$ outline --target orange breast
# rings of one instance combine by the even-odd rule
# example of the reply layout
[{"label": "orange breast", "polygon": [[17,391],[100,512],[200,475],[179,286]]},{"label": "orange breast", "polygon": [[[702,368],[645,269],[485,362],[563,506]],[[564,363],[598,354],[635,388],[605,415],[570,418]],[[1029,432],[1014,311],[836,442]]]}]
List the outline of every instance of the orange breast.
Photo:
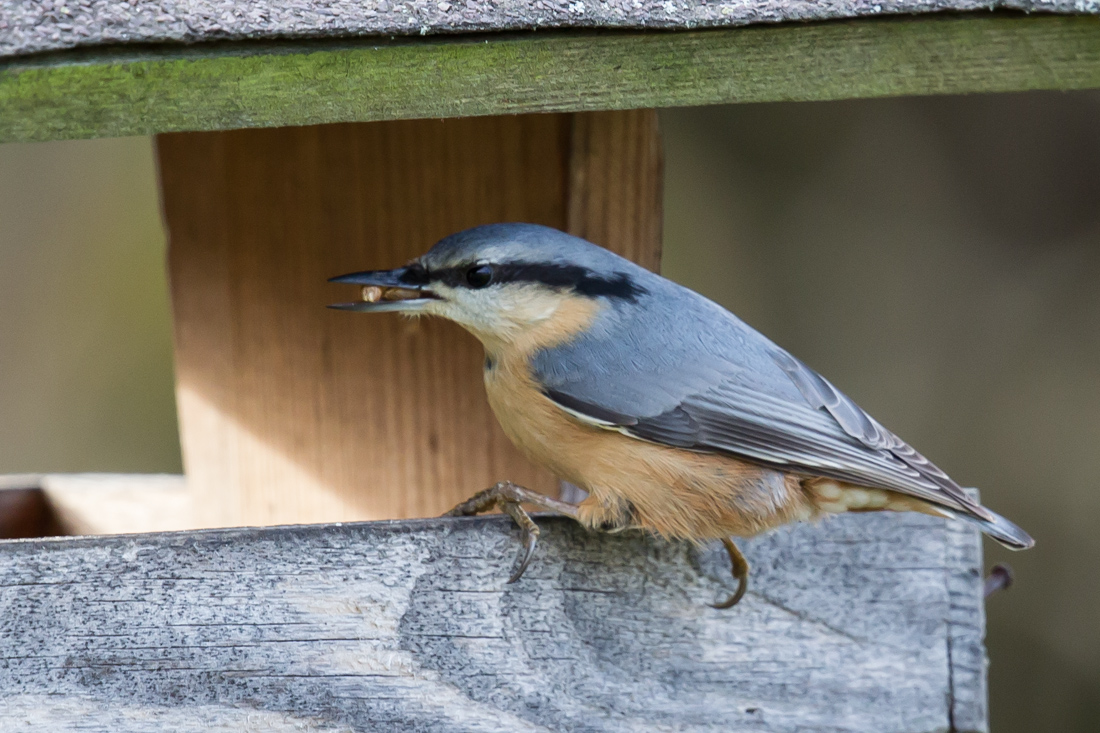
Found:
[{"label": "orange breast", "polygon": [[591,495],[581,506],[580,518],[587,526],[639,526],[669,537],[707,539],[732,535],[749,536],[796,519],[807,519],[818,513],[799,483],[799,478],[721,455],[689,451],[645,442],[612,430],[589,425],[565,412],[543,395],[531,377],[524,354],[514,351],[495,356],[493,367],[485,372],[485,382],[490,404],[508,437],[533,461],[548,468],[559,477],[587,490]]}]

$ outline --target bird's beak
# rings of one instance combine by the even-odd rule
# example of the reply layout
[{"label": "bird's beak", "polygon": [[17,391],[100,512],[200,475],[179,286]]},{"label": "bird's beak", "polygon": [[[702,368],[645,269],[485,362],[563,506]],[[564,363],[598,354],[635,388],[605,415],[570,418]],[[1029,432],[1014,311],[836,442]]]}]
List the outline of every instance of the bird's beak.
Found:
[{"label": "bird's beak", "polygon": [[327,307],[335,309],[366,312],[388,312],[392,311],[413,312],[421,310],[430,302],[440,298],[423,285],[415,283],[415,279],[409,276],[410,267],[403,267],[392,270],[358,272],[332,278],[328,282],[356,284],[361,286],[361,299],[355,302],[334,304]]}]

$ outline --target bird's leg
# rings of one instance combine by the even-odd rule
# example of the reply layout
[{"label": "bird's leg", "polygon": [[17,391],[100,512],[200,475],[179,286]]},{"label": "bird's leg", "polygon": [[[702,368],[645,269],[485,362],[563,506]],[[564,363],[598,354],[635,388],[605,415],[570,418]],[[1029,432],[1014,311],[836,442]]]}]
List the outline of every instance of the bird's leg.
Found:
[{"label": "bird's leg", "polygon": [[[525,503],[579,520],[578,506],[551,498],[505,480],[480,492],[450,510],[443,516],[473,516],[498,507],[512,518],[520,528],[523,551],[517,568],[506,583],[514,583],[522,576],[534,554],[540,530],[521,505]],[[710,605],[714,608],[723,609],[730,608],[739,602],[747,590],[749,570],[749,564],[732,539],[726,537],[721,540],[730,559],[732,576],[738,581],[738,588],[725,602]]]},{"label": "bird's leg", "polygon": [[510,482],[504,481],[478,493],[466,501],[458,505],[443,516],[472,516],[498,507],[512,518],[520,528],[523,550],[519,565],[506,583],[514,583],[520,578],[526,569],[535,551],[540,530],[520,504],[526,503],[577,519],[577,509],[575,505],[553,499]]},{"label": "bird's leg", "polygon": [[489,488],[479,492],[466,501],[461,503],[448,512],[443,516],[472,516],[487,511],[504,502],[525,503],[562,514],[577,519],[577,506],[551,498],[508,481],[503,481]]},{"label": "bird's leg", "polygon": [[730,608],[740,601],[747,589],[749,570],[749,564],[732,540],[728,537],[721,540],[730,558],[732,575],[739,583],[737,590],[724,602],[717,604],[710,604],[713,608],[720,609]]}]

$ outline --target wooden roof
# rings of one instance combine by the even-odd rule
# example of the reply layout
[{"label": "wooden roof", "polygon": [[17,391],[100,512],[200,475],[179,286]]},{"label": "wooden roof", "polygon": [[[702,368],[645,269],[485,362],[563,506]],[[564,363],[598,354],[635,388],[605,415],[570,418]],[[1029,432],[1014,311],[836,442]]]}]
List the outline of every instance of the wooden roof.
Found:
[{"label": "wooden roof", "polygon": [[687,29],[739,26],[748,24],[864,18],[888,15],[1004,9],[1049,13],[1100,13],[1100,0],[527,0],[257,0],[167,0],[163,2],[134,2],[130,0],[0,0],[0,57],[112,44],[194,43],[224,40],[253,40],[345,38],[367,36],[420,35],[553,29]]}]

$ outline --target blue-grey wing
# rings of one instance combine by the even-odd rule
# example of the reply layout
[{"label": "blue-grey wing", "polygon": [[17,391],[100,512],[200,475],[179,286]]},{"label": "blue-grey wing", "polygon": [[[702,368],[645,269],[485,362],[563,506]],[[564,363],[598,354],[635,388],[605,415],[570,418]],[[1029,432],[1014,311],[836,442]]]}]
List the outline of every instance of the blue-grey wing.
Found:
[{"label": "blue-grey wing", "polygon": [[860,408],[855,402],[806,365],[778,347],[772,347],[771,354],[777,365],[788,375],[811,406],[825,410],[847,434],[869,449],[887,454],[898,460],[925,481],[929,481],[953,500],[951,504],[958,504],[985,519],[991,519],[989,512],[975,502],[943,471]]},{"label": "blue-grey wing", "polygon": [[686,449],[724,453],[810,475],[833,478],[859,485],[891,489],[987,519],[989,513],[974,502],[942,471],[885,428],[821,376],[720,307],[695,294],[678,288],[650,296],[633,308],[610,308],[587,334],[574,341],[538,354],[532,362],[533,374],[549,397],[569,412],[640,439]]}]

